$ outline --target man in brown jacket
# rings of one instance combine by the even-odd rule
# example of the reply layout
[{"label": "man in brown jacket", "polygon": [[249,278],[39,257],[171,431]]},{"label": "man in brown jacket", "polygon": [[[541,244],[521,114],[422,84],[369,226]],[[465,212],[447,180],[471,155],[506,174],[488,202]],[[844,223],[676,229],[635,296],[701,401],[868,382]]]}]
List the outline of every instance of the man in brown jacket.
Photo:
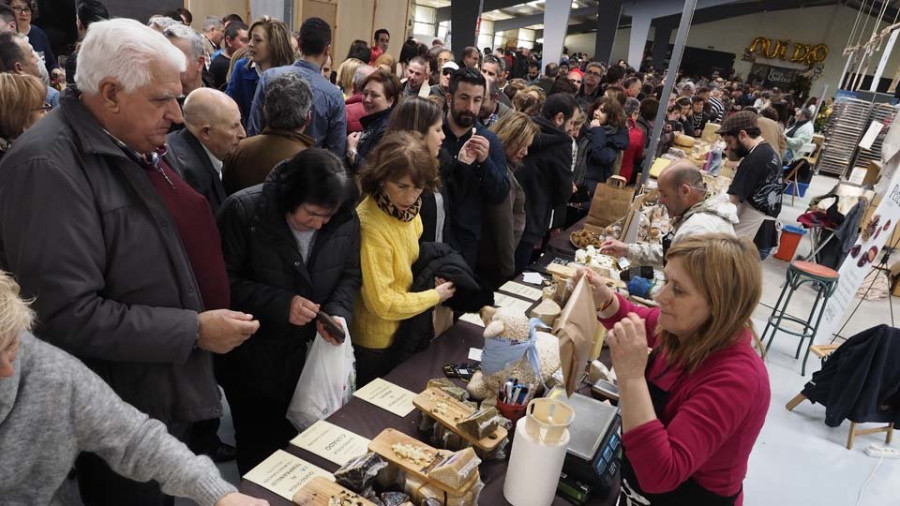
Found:
[{"label": "man in brown jacket", "polygon": [[309,123],[312,94],[309,86],[302,76],[296,73],[286,73],[270,80],[266,85],[264,110],[267,126],[260,135],[243,139],[234,154],[226,160],[223,171],[223,182],[226,193],[230,195],[242,189],[262,183],[271,170],[282,161],[292,158],[299,152],[314,145],[314,140],[303,133]]}]

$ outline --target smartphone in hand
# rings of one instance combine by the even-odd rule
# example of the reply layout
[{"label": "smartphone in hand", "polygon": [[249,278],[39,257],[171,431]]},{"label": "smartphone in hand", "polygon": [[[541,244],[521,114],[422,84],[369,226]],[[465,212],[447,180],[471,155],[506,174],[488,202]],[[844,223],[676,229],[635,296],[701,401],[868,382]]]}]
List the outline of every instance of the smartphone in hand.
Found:
[{"label": "smartphone in hand", "polygon": [[342,343],[346,340],[346,335],[340,323],[332,317],[320,310],[315,318],[324,328],[328,333],[328,334],[337,339]]}]

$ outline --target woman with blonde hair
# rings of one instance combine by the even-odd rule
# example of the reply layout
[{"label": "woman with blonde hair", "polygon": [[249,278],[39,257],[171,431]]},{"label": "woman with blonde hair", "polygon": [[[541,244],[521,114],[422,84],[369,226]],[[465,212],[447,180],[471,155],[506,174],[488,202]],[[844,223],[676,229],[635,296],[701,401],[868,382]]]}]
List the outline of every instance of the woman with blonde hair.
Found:
[{"label": "woman with blonde hair", "polygon": [[46,115],[51,107],[45,103],[46,89],[38,77],[9,73],[0,73],[0,107],[4,111],[0,118],[0,160],[10,148],[13,142],[25,131]]},{"label": "woman with blonde hair", "polygon": [[252,103],[260,75],[268,69],[291,64],[295,60],[291,42],[291,33],[283,22],[264,15],[250,26],[246,57],[235,63],[233,72],[227,86],[226,93],[233,98],[238,105],[241,112],[242,123],[246,128]]},{"label": "woman with blonde hair", "polygon": [[182,443],[169,433],[163,423],[149,417],[121,399],[103,380],[76,358],[36,337],[30,332],[35,316],[28,304],[20,298],[20,287],[8,274],[0,272],[0,450],[0,486],[5,504],[66,504],[68,495],[62,488],[79,452],[92,452],[105,461],[115,472],[133,480],[144,481],[155,480],[166,494],[191,499],[201,505],[230,506],[262,506],[269,503],[237,493],[234,486],[222,479],[215,465],[209,458],[196,456]]},{"label": "woman with blonde hair", "polygon": [[345,100],[353,93],[353,85],[356,72],[360,65],[365,63],[355,58],[349,58],[341,63],[337,70],[337,85],[342,91]]},{"label": "woman with blonde hair", "polygon": [[494,240],[482,240],[479,255],[478,269],[483,278],[491,282],[494,288],[498,287],[516,274],[515,251],[521,239],[525,226],[525,193],[515,176],[515,174],[540,128],[523,112],[511,111],[489,128],[501,141],[506,156],[507,166],[507,174],[510,184],[510,190],[506,199],[500,205],[489,205],[485,207],[483,238],[493,237]]},{"label": "woman with blonde hair", "polygon": [[598,318],[609,331],[607,340],[618,379],[624,450],[620,504],[678,505],[689,504],[742,505],[742,485],[750,453],[764,423],[770,399],[770,387],[766,368],[752,347],[753,325],[750,318],[761,297],[762,284],[758,250],[749,239],[725,234],[708,234],[686,238],[669,248],[665,269],[666,283],[656,298],[659,308],[639,307],[614,292],[591,269],[580,271],[576,279],[585,276],[592,287]]},{"label": "woman with blonde hair", "polygon": [[358,177],[365,199],[356,207],[360,222],[360,261],[362,273],[362,286],[354,306],[351,335],[356,355],[357,386],[361,386],[390,372],[397,364],[398,357],[392,351],[395,335],[402,321],[415,317],[452,297],[455,291],[454,284],[438,278],[433,289],[417,292],[410,291],[414,278],[412,266],[419,257],[419,238],[422,234],[421,195],[424,190],[435,188],[438,182],[438,162],[427,147],[421,134],[410,132],[395,132],[385,136],[368,158]]},{"label": "woman with blonde hair", "polygon": [[372,65],[377,69],[383,70],[393,75],[397,75],[396,66],[396,61],[393,56],[388,53],[383,53],[374,61]]}]

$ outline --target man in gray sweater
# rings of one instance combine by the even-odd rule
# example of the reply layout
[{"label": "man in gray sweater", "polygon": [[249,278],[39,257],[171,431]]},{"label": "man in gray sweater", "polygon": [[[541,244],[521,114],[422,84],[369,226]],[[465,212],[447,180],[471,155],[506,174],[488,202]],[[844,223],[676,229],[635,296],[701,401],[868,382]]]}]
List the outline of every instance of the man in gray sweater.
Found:
[{"label": "man in gray sweater", "polygon": [[235,487],[223,480],[209,458],[194,455],[187,447],[169,434],[162,422],[150,418],[119,398],[106,383],[74,357],[34,337],[29,331],[33,318],[32,310],[19,297],[19,286],[7,275],[0,271],[0,504],[66,504],[58,492],[80,451],[92,452],[103,458],[115,472],[135,481],[146,482],[155,479],[165,494],[190,498],[202,506],[263,506],[269,503],[237,493]]}]

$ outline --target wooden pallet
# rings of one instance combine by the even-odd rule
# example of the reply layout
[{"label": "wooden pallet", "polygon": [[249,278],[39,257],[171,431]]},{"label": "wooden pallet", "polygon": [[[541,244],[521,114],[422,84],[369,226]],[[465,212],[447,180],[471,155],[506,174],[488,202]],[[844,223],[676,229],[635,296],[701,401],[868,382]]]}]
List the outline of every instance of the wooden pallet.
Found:
[{"label": "wooden pallet", "polygon": [[458,428],[457,423],[477,411],[438,388],[427,388],[413,399],[413,404],[425,414],[433,418],[476,448],[489,453],[495,450],[500,443],[508,436],[508,430],[499,425],[493,433],[479,439],[477,439],[465,431]]},{"label": "wooden pallet", "polygon": [[336,483],[322,477],[315,477],[301,489],[297,491],[293,497],[292,502],[297,505],[302,506],[329,506],[330,499],[333,497],[340,497],[350,499],[354,506],[376,506],[372,502]]},{"label": "wooden pallet", "polygon": [[[423,481],[424,483],[455,497],[460,497],[468,493],[469,489],[477,483],[480,478],[480,473],[476,472],[468,482],[458,488],[452,488],[441,482],[428,477],[429,472],[455,453],[447,450],[438,450],[401,432],[388,427],[369,443],[369,450],[379,454],[384,459],[393,465]],[[424,465],[417,464],[408,459],[401,457],[394,452],[393,447],[397,443],[411,445],[419,447],[425,452],[434,456],[434,460],[430,464]]]}]

